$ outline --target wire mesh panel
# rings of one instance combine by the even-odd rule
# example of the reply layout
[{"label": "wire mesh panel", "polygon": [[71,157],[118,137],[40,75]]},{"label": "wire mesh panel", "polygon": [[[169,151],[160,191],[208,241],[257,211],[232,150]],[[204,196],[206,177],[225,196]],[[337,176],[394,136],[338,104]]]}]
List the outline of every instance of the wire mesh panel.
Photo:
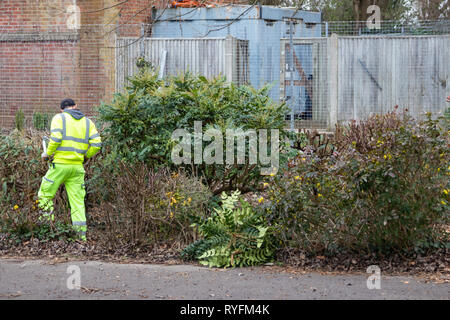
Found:
[{"label": "wire mesh panel", "polygon": [[121,90],[126,83],[126,79],[137,72],[136,60],[142,57],[153,66],[158,72],[161,77],[188,72],[210,78],[226,75],[227,79],[238,84],[244,84],[248,82],[248,41],[227,37],[229,38],[144,38],[140,39],[134,38],[117,38],[117,44],[116,57],[117,61],[116,66],[116,90]]},{"label": "wire mesh panel", "polygon": [[[60,110],[58,106],[62,99],[69,97],[74,99],[85,113],[95,116],[95,108],[102,102],[109,102],[116,90],[121,90],[126,84],[126,78],[136,71],[136,59],[142,57],[152,63],[163,76],[188,71],[210,77],[222,75],[237,84],[248,84],[258,89],[268,84],[268,96],[276,102],[284,102],[291,107],[296,128],[332,129],[337,122],[364,118],[374,113],[387,112],[397,105],[401,108],[406,108],[416,117],[427,111],[438,113],[448,108],[444,99],[450,94],[449,81],[450,56],[449,21],[419,22],[408,24],[382,21],[380,29],[368,29],[367,24],[346,22],[322,23],[315,13],[302,12],[294,19],[285,19],[278,9],[258,11],[252,6],[235,7],[229,15],[226,11],[189,10],[181,21],[179,16],[169,17],[161,16],[161,20],[148,24],[112,24],[82,25],[76,30],[63,25],[34,24],[22,25],[9,24],[0,26],[0,127],[11,128],[21,119],[25,126],[46,127],[52,115]],[[191,15],[197,12],[211,13],[211,18]],[[290,127],[290,112],[285,119]]]},{"label": "wire mesh panel", "polygon": [[[327,59],[327,39],[293,39],[293,50],[290,49],[290,41],[287,39],[281,39],[281,69],[280,78],[281,82],[280,93],[280,99],[285,101],[294,109],[293,111],[296,128],[313,128],[324,129],[329,126],[328,76]],[[292,61],[292,68],[290,68],[290,61]]]},{"label": "wire mesh panel", "polygon": [[79,29],[70,30],[61,26],[51,26],[29,25],[23,26],[10,25],[1,27],[0,36],[0,125],[4,128],[12,128],[15,122],[23,118],[24,126],[46,127],[48,115],[59,111],[59,102],[68,97],[73,98],[84,112],[89,115],[93,115],[95,107],[102,101],[108,100],[113,95],[115,33],[110,31],[113,26],[97,25],[84,25]]},{"label": "wire mesh panel", "polygon": [[325,22],[321,23],[321,31],[323,37],[331,36],[333,34],[344,36],[355,36],[378,35],[400,36],[409,35],[435,35],[450,34],[450,20],[444,20],[433,21],[427,20],[420,20],[418,21],[410,21],[406,22],[396,21],[377,21],[378,25],[374,25],[372,22],[362,21],[341,21]]},{"label": "wire mesh panel", "polygon": [[348,37],[338,38],[338,120],[362,119],[374,113],[383,113],[392,110],[394,106],[409,110],[412,115],[417,118],[425,112],[439,113],[445,109],[445,98],[449,90],[448,79],[450,72],[450,36],[407,36],[403,37]]}]

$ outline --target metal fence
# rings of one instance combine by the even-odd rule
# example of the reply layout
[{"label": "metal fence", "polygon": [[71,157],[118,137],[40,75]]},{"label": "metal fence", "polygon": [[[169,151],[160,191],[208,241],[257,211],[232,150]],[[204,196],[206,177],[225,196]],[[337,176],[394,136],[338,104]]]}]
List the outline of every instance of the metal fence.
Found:
[{"label": "metal fence", "polygon": [[[294,55],[294,70],[292,74],[293,82],[289,68],[281,74],[281,81],[285,83],[285,92],[289,95],[293,91],[292,103],[295,107],[295,114],[302,112],[310,112],[307,120],[300,123],[309,127],[333,128],[336,123],[362,119],[374,114],[381,114],[393,110],[395,106],[409,111],[412,116],[419,118],[426,112],[437,114],[446,109],[445,97],[450,93],[449,77],[450,73],[450,36],[392,36],[340,37],[335,35],[329,38],[311,39],[293,39]],[[289,40],[283,40],[286,50],[282,52],[283,62],[289,59]]]},{"label": "metal fence", "polygon": [[437,21],[423,20],[417,21],[379,21],[377,26],[373,21],[345,21],[325,22],[321,23],[322,36],[325,37],[335,34],[343,36],[356,36],[379,35],[399,36],[410,35],[437,35],[450,34],[450,20],[439,20]]},{"label": "metal fence", "polygon": [[187,38],[175,39],[147,38],[137,41],[137,39],[128,37],[117,39],[116,59],[116,91],[121,91],[128,81],[126,79],[137,72],[136,59],[143,58],[155,68],[161,78],[171,75],[188,72],[199,75],[202,75],[210,79],[220,76],[225,76],[228,80],[241,85],[249,82],[248,57],[248,41],[243,40],[239,40],[230,36],[226,38],[217,38],[191,39]]},{"label": "metal fence", "polygon": [[[446,108],[445,97],[450,94],[449,79],[450,58],[449,21],[424,22],[412,24],[382,23],[380,29],[366,33],[362,23],[319,23],[315,16],[304,13],[301,19],[261,19],[251,15],[248,23],[236,24],[234,15],[226,16],[228,23],[202,20],[193,25],[188,22],[193,18],[186,15],[187,21],[171,21],[167,18],[163,24],[143,25],[82,25],[80,29],[72,30],[59,26],[40,25],[16,26],[0,26],[0,127],[11,128],[23,110],[24,126],[47,127],[49,117],[58,111],[58,104],[63,98],[72,97],[88,115],[95,115],[95,106],[111,100],[114,92],[122,89],[126,84],[126,78],[136,72],[136,58],[143,57],[157,67],[162,76],[188,71],[211,77],[224,74],[227,79],[239,84],[249,84],[257,88],[270,85],[269,95],[274,101],[287,103],[292,109],[286,117],[288,127],[330,129],[336,122],[364,118],[371,114],[385,112],[397,105],[401,108],[407,108],[417,117],[424,111],[441,112]],[[171,36],[160,39],[164,32]]]}]

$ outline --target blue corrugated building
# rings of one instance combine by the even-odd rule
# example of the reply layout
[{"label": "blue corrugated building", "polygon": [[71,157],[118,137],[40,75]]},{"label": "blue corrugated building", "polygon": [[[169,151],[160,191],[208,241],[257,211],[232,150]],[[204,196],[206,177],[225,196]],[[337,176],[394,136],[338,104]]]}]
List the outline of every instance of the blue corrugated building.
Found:
[{"label": "blue corrugated building", "polygon": [[[159,38],[191,38],[214,37],[225,37],[229,35],[242,40],[248,40],[249,56],[249,70],[250,84],[256,87],[260,87],[266,83],[272,83],[271,97],[275,100],[280,99],[280,70],[281,39],[289,38],[290,26],[289,20],[293,20],[293,38],[306,37],[321,37],[321,13],[298,10],[294,8],[282,8],[270,6],[246,5],[229,5],[215,8],[178,8],[155,10],[154,15],[157,20],[152,29],[152,37]],[[304,61],[303,66],[306,72],[312,68],[309,62],[301,57],[310,54],[300,52],[296,49],[298,57]]]}]

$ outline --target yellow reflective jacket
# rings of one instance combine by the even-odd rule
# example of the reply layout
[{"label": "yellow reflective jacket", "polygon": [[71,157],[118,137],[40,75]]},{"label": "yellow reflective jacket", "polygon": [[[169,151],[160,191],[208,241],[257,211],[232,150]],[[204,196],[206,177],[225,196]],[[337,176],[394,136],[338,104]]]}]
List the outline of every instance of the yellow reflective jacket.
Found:
[{"label": "yellow reflective jacket", "polygon": [[47,150],[49,156],[54,155],[53,163],[72,164],[83,164],[85,157],[90,158],[99,152],[101,145],[101,138],[93,122],[89,119],[78,109],[69,109],[54,116],[51,123],[51,132],[50,141]]}]

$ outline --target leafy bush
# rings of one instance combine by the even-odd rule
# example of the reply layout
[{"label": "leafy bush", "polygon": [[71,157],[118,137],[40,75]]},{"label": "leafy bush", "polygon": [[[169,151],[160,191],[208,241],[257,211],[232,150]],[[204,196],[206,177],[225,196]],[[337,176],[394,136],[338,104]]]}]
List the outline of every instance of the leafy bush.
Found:
[{"label": "leafy bush", "polygon": [[450,245],[443,227],[449,223],[449,173],[448,132],[438,124],[443,119],[433,120],[429,117],[425,122],[417,123],[406,114],[390,113],[382,116],[377,115],[360,122],[354,122],[345,127],[338,128],[334,142],[335,151],[331,153],[305,153],[292,162],[292,167],[282,175],[273,178],[267,191],[269,200],[264,203],[264,210],[271,215],[271,223],[277,226],[277,236],[283,241],[285,246],[299,248],[311,253],[323,252],[336,253],[344,251],[386,253],[394,251],[411,252]]},{"label": "leafy bush", "polygon": [[[148,71],[142,71],[130,79],[130,85],[125,93],[116,93],[112,104],[103,104],[99,109],[99,118],[105,125],[105,133],[112,149],[120,158],[130,163],[143,162],[152,167],[165,166],[174,167],[171,158],[172,147],[176,144],[172,139],[172,133],[177,129],[184,129],[192,133],[194,129],[194,121],[202,121],[203,131],[209,128],[217,128],[223,133],[228,129],[278,129],[282,140],[286,134],[284,130],[284,116],[287,110],[286,106],[273,103],[268,96],[268,88],[257,90],[247,86],[237,86],[233,84],[227,84],[224,78],[209,80],[201,76],[193,76],[188,73],[177,77],[173,77],[164,82],[158,79],[155,73]],[[250,165],[247,155],[245,164],[236,165],[194,164],[184,166],[186,170],[202,176],[215,194],[239,188],[245,192],[257,188],[260,178],[260,165]],[[248,156],[248,142],[246,152]],[[203,142],[204,146],[210,143]]]},{"label": "leafy bush", "polygon": [[198,232],[203,238],[186,247],[182,252],[181,256],[185,259],[198,260],[202,264],[211,267],[248,266],[261,264],[272,260],[274,253],[273,240],[271,236],[271,231],[264,216],[255,212],[246,202],[242,201],[240,209],[236,205],[239,199],[240,192],[236,191],[229,196],[224,193],[222,195],[222,204],[220,208],[214,210],[211,216],[205,219],[196,216],[196,222],[192,225],[198,228]]}]

